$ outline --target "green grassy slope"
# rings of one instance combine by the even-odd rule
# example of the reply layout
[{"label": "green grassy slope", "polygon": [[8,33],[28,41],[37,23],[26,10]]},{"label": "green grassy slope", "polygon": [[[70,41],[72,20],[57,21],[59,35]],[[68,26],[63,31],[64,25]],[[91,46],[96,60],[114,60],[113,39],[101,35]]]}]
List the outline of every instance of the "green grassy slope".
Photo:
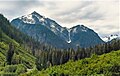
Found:
[{"label": "green grassy slope", "polygon": [[[35,67],[35,60],[36,58],[29,53],[22,47],[21,48],[20,44],[13,39],[11,38],[2,31],[0,27],[0,76],[2,75],[5,76],[3,75],[12,76],[16,75],[15,76],[21,73],[27,72],[27,69],[31,69],[31,68]],[[7,51],[9,50],[9,44],[11,43],[13,44],[15,48],[14,49],[14,54],[12,60],[12,65],[7,65],[6,60]]]},{"label": "green grassy slope", "polygon": [[92,58],[87,58],[79,60],[74,62],[75,61],[70,61],[65,64],[57,66],[50,67],[45,70],[43,70],[39,72],[36,70],[34,70],[29,73],[24,74],[24,76],[30,75],[31,76],[120,76],[120,50],[116,51],[113,51],[107,54],[105,54],[98,56],[94,54],[90,57]]}]

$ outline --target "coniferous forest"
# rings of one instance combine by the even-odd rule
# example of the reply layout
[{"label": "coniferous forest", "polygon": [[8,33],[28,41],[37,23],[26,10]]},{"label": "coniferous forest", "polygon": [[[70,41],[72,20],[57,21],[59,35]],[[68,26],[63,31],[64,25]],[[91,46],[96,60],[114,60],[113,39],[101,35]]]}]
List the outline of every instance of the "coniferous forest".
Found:
[{"label": "coniferous forest", "polygon": [[114,39],[111,41],[96,45],[85,48],[79,46],[75,49],[73,48],[63,49],[59,49],[46,44],[39,43],[38,41],[33,39],[32,37],[28,36],[20,31],[16,28],[1,14],[0,15],[0,76],[120,76],[120,40],[118,39]]}]

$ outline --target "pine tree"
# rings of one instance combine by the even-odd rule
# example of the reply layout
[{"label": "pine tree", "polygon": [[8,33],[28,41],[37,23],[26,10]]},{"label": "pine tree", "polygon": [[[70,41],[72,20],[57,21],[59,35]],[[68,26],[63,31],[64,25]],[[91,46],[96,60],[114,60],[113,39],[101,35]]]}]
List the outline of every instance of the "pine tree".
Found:
[{"label": "pine tree", "polygon": [[46,66],[47,68],[52,66],[51,62],[49,61],[48,60],[46,64],[48,64]]},{"label": "pine tree", "polygon": [[52,65],[55,65],[56,63],[56,61],[55,58],[56,60],[55,56],[55,52],[53,52],[52,55]]},{"label": "pine tree", "polygon": [[62,53],[60,60],[60,64],[63,64],[64,60],[64,55]]},{"label": "pine tree", "polygon": [[12,43],[9,44],[9,49],[7,53],[6,60],[8,65],[11,65],[12,58],[14,53],[14,47]]}]

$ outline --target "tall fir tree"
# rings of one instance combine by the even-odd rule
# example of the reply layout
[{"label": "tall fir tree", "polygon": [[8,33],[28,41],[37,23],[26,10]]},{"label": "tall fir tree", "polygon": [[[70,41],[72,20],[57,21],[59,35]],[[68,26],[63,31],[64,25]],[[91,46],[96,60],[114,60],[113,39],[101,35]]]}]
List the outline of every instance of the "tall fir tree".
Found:
[{"label": "tall fir tree", "polygon": [[11,65],[12,58],[14,53],[14,47],[12,43],[9,44],[9,49],[7,53],[6,60],[8,65]]}]

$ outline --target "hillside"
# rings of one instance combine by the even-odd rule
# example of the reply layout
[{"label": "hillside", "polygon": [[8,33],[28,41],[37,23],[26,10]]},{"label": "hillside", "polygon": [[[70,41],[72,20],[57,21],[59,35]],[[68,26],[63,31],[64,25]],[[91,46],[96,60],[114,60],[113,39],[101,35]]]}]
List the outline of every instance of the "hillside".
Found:
[{"label": "hillside", "polygon": [[[26,37],[23,34],[17,31],[15,31],[15,27],[13,30],[13,27],[8,23],[10,22],[7,22],[6,18],[4,18],[1,14],[0,16],[0,76],[3,75],[3,76],[6,75],[12,76],[17,75],[21,73],[27,72],[27,69],[30,69],[35,67],[35,60],[36,58],[29,53],[25,48],[23,48],[20,43],[22,42],[24,41],[22,37]],[[21,38],[22,41],[18,40]],[[17,35],[21,35],[21,37],[19,36]],[[21,42],[19,43],[17,42]],[[17,38],[18,37],[20,38]]]},{"label": "hillside", "polygon": [[97,76],[95,75],[100,76],[120,76],[120,50],[117,51],[113,51],[109,53],[105,54],[99,56],[94,54],[89,58],[82,59],[74,62],[75,61],[70,61],[62,65],[50,67],[45,70],[39,71],[39,72],[36,70],[34,70],[28,73],[22,75],[27,76]]}]

